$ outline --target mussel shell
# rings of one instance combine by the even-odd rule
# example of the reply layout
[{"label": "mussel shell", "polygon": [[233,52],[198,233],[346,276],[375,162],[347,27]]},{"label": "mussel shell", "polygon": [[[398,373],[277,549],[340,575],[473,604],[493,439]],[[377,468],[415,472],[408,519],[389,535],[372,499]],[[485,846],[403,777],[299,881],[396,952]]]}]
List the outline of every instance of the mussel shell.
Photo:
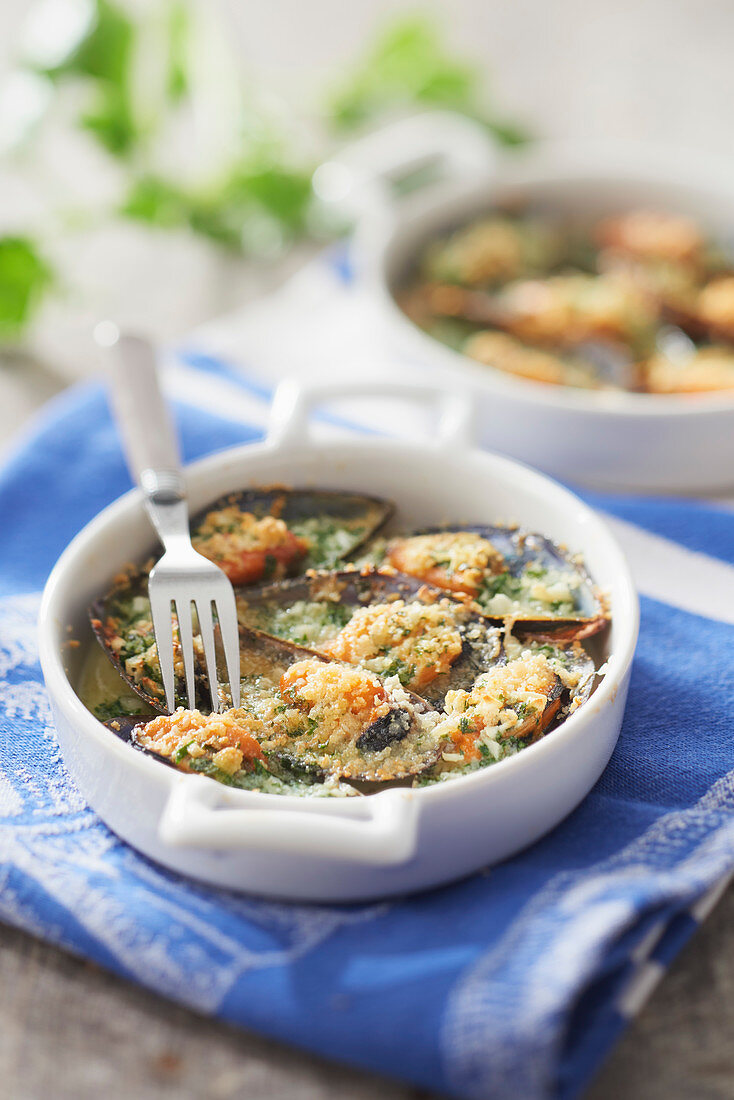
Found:
[{"label": "mussel shell", "polygon": [[548,695],[546,704],[537,724],[529,724],[526,731],[518,730],[514,736],[521,740],[537,741],[545,735],[554,723],[561,709],[564,691],[563,685],[557,674],[554,684]]},{"label": "mussel shell", "polygon": [[545,536],[516,527],[488,524],[463,524],[429,527],[414,532],[404,538],[447,532],[468,532],[489,540],[504,558],[507,572],[513,577],[519,577],[527,567],[537,562],[542,566],[580,577],[581,582],[576,591],[579,604],[578,614],[559,616],[540,612],[536,609],[514,610],[506,616],[493,615],[485,610],[481,613],[493,622],[503,622],[506,618],[522,625],[523,630],[548,631],[549,627],[567,628],[566,637],[569,641],[591,636],[607,626],[609,617],[593,581],[584,566],[573,561],[567,552]]},{"label": "mussel shell", "polygon": [[388,521],[394,511],[394,503],[373,496],[345,491],[277,487],[255,488],[230,493],[214,501],[192,518],[191,527],[194,534],[209,513],[234,506],[259,518],[269,515],[280,517],[297,536],[303,524],[311,524],[320,518],[339,523],[351,537],[344,537],[337,548],[319,544],[300,564],[300,568],[330,568],[339,562],[347,560]]},{"label": "mussel shell", "polygon": [[[418,696],[406,691],[408,705],[397,702],[388,714],[365,728],[354,743],[362,758],[358,761],[341,759],[336,754],[325,764],[323,752],[318,761],[309,750],[301,751],[295,738],[291,744],[272,747],[263,742],[269,768],[276,774],[283,768],[292,776],[295,767],[316,779],[331,776],[349,781],[390,781],[404,779],[423,772],[436,763],[444,746],[421,730],[418,715],[427,713],[432,709]],[[248,677],[261,678],[267,675],[273,683],[294,664],[306,659],[317,659],[325,664],[342,664],[332,661],[315,651],[242,627],[241,632],[242,669],[243,673],[241,706],[258,713],[248,698]]]},{"label": "mussel shell", "polygon": [[[137,736],[137,731],[141,731],[152,719],[149,714],[119,716],[104,722],[105,727],[123,741],[146,755],[178,771],[183,770],[173,760],[142,745]],[[293,780],[303,783],[310,783],[322,781],[326,778],[325,774],[301,766],[294,760],[290,769],[286,767],[284,759],[280,758],[276,761],[268,760],[266,770],[276,777],[284,781]],[[236,786],[245,785],[233,780],[229,781],[224,773],[218,772],[217,777],[220,782],[224,779]]]},{"label": "mussel shell", "polygon": [[563,687],[561,695],[561,704],[551,726],[556,726],[590,697],[596,683],[597,667],[594,660],[579,641],[560,640],[551,634],[541,637],[530,631],[525,633],[518,629],[517,636],[520,644],[533,652],[544,653],[548,658],[557,657],[568,671],[578,674],[578,683],[571,688]]},{"label": "mussel shell", "polygon": [[[148,592],[148,573],[133,573],[124,581],[117,584],[102,598],[95,601],[89,609],[89,617],[93,632],[114,667],[135,693],[147,704],[160,713],[167,713],[165,692],[160,674],[156,677],[146,677],[146,685],[135,680],[127,671],[120,651],[111,644],[113,635],[106,625],[110,619],[117,618],[118,601],[144,599],[149,609]],[[195,680],[197,697],[203,700],[208,698],[208,681],[204,664],[197,661],[195,665]],[[175,683],[175,696],[177,705],[186,706],[186,691],[183,677],[177,677]],[[155,640],[151,622],[149,639],[151,645]],[[122,629],[117,636],[124,637]]]},{"label": "mussel shell", "polygon": [[[504,661],[501,632],[493,622],[469,608],[466,601],[455,599],[446,591],[429,585],[415,577],[391,571],[364,569],[311,574],[284,581],[238,591],[238,609],[240,620],[246,627],[275,637],[263,622],[268,606],[288,608],[301,601],[323,603],[327,605],[354,608],[401,599],[407,603],[417,601],[430,605],[442,600],[448,604],[462,637],[462,651],[447,672],[438,675],[428,684],[412,690],[435,707],[441,707],[448,690],[470,688],[479,674]],[[306,639],[306,644],[318,650],[318,642]],[[334,636],[341,627],[334,625]]]}]

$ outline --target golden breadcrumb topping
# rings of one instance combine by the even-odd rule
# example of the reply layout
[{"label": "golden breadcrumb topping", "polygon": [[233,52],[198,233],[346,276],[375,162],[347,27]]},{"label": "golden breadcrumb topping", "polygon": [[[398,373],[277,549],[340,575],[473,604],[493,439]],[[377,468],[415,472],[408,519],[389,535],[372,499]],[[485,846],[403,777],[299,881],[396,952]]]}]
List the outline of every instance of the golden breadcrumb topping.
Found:
[{"label": "golden breadcrumb topping", "polygon": [[137,735],[137,741],[143,747],[169,759],[185,768],[191,760],[211,753],[215,765],[228,774],[233,774],[258,758],[263,759],[263,754],[255,735],[262,735],[262,725],[242,709],[232,709],[220,714],[204,715],[197,710],[190,711],[180,708],[170,715],[161,715],[150,721]]},{"label": "golden breadcrumb topping", "polygon": [[715,279],[702,288],[698,296],[697,309],[699,319],[707,324],[717,326],[734,328],[734,276],[728,276]]},{"label": "golden breadcrumb topping", "polygon": [[442,587],[473,594],[478,590],[487,572],[497,572],[502,569],[504,560],[501,554],[490,541],[475,533],[459,531],[455,532],[441,532],[397,540],[388,550],[388,560],[396,569]]},{"label": "golden breadcrumb topping", "polygon": [[492,218],[460,230],[445,244],[441,246],[441,265],[461,278],[462,282],[473,285],[494,280],[512,278],[521,270],[523,262],[523,251],[521,238],[516,227],[511,222],[498,218]]},{"label": "golden breadcrumb topping", "polygon": [[[124,660],[125,673],[129,679],[154,696],[163,699],[164,693],[159,676],[159,661],[156,641],[152,641],[145,650]],[[183,679],[185,672],[182,650],[179,637],[177,623],[174,619],[174,673],[177,679]],[[192,639],[195,662],[199,666],[203,665],[204,659],[203,645],[199,635],[194,635]],[[125,646],[126,640],[119,636],[110,640],[110,648],[117,653]],[[153,634],[153,628],[151,623],[136,624],[136,634]]]},{"label": "golden breadcrumb topping", "polygon": [[572,385],[584,387],[591,387],[597,384],[595,373],[591,365],[580,361],[567,361],[547,351],[526,345],[513,337],[499,331],[488,330],[479,332],[469,338],[463,348],[463,352],[479,362],[518,376],[553,385]]},{"label": "golden breadcrumb topping", "polygon": [[597,275],[583,273],[551,276],[542,280],[526,280],[507,285],[500,293],[502,308],[507,311],[507,324],[520,338],[544,343],[570,344],[596,337],[631,337],[654,321],[654,312],[630,280],[613,272]]},{"label": "golden breadcrumb topping", "polygon": [[312,658],[297,662],[284,673],[280,681],[280,691],[284,700],[307,715],[314,723],[313,737],[315,746],[327,744],[333,748],[356,739],[370,724],[389,712],[390,703],[384,687],[375,675],[361,668],[328,663]]},{"label": "golden breadcrumb topping", "polygon": [[436,676],[447,671],[462,650],[462,639],[446,600],[432,606],[416,601],[407,604],[401,599],[390,603],[374,604],[357,609],[350,620],[337,635],[320,648],[327,655],[348,663],[366,666],[373,672],[384,675],[405,670],[407,675],[401,680],[414,690],[431,682]]},{"label": "golden breadcrumb topping", "polygon": [[451,740],[457,749],[468,759],[479,758],[481,742],[491,749],[501,740],[510,737],[525,737],[537,730],[551,695],[555,693],[558,678],[544,654],[527,654],[502,666],[498,666],[479,676],[470,691],[460,690],[447,692],[444,708],[447,717],[437,726],[436,735]]},{"label": "golden breadcrumb topping", "polygon": [[262,551],[267,552],[290,544],[294,538],[283,520],[270,515],[257,519],[252,513],[242,511],[235,505],[226,508],[208,513],[193,539],[196,550],[213,560],[220,561],[236,560],[242,552]]}]

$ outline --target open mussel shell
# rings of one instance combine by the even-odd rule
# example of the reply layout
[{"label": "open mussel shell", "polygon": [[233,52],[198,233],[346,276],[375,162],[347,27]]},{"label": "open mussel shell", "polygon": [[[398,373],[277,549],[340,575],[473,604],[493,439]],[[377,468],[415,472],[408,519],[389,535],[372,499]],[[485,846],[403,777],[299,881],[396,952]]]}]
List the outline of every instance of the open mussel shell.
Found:
[{"label": "open mussel shell", "polygon": [[[119,580],[107,595],[91,604],[89,615],[92,629],[114,667],[137,695],[156,711],[163,713],[167,711],[165,692],[160,672],[148,594],[148,574],[143,572],[131,574]],[[199,642],[195,638],[195,684],[198,698],[206,700],[210,697],[203,654],[196,653]],[[186,706],[186,692],[177,639],[174,638],[174,655],[176,672],[175,695],[177,705]]]},{"label": "open mussel shell", "polygon": [[433,621],[441,630],[447,624],[459,635],[461,648],[447,670],[431,677],[430,667],[421,675],[420,661],[406,648],[413,640],[400,637],[405,621],[396,622],[391,633],[399,638],[392,648],[385,644],[362,652],[358,663],[382,677],[397,675],[403,685],[439,708],[449,690],[470,688],[479,674],[504,661],[501,631],[494,624],[468,607],[466,602],[449,597],[447,593],[414,577],[387,571],[366,569],[313,574],[238,592],[238,615],[243,626],[321,651],[332,642],[359,609],[376,605],[388,609],[400,602],[408,612],[414,612],[416,653],[425,652],[430,643],[431,619],[421,620],[416,604],[433,610]]},{"label": "open mussel shell", "polygon": [[[125,715],[110,719],[103,723],[114,735],[137,750],[170,767],[211,777],[228,785],[245,789],[258,789],[263,773],[268,771],[263,761],[258,761],[259,770],[254,773],[250,767],[235,773],[229,773],[222,770],[210,756],[204,755],[195,758],[189,757],[184,753],[185,763],[156,751],[144,743],[145,727],[154,719],[148,713],[136,715]],[[290,777],[307,783],[315,781],[319,778],[304,771],[300,773],[295,768]],[[282,768],[280,777],[284,778],[284,770]],[[277,774],[272,770],[271,775]]]},{"label": "open mussel shell", "polygon": [[[376,497],[346,491],[274,487],[267,489],[250,489],[230,493],[213,502],[191,519],[191,526],[193,539],[209,515],[234,507],[259,519],[269,516],[282,520],[290,531],[302,544],[303,552],[289,561],[287,571],[289,575],[311,568],[332,568],[339,562],[347,560],[388,521],[394,510],[393,503]],[[268,579],[267,562],[265,568],[258,580]],[[226,526],[221,534],[228,534]]]},{"label": "open mussel shell", "polygon": [[[488,541],[502,558],[501,566],[487,572],[486,580],[474,597],[477,606],[483,615],[497,622],[512,621],[527,631],[547,632],[551,628],[569,642],[592,636],[607,626],[609,615],[605,604],[583,564],[547,537],[513,526],[465,524],[425,528],[403,538],[396,539],[387,547],[387,561],[397,565],[397,560],[391,559],[391,552],[413,537],[441,534],[473,534]],[[553,602],[535,598],[533,591],[542,591],[546,581],[568,586],[569,599],[559,599],[554,609]],[[401,555],[400,569],[405,570],[404,559]],[[432,577],[433,584],[441,583]]]},{"label": "open mussel shell", "polygon": [[[438,761],[444,745],[432,734],[435,714],[422,698],[402,690],[385,690],[385,703],[377,717],[362,720],[363,706],[345,714],[343,703],[352,704],[356,669],[341,662],[331,661],[315,651],[242,627],[241,636],[242,708],[263,722],[264,734],[261,744],[270,771],[285,778],[338,779],[360,782],[386,782],[406,779],[424,772]],[[309,680],[315,690],[309,697]],[[296,686],[285,687],[287,681]]]},{"label": "open mussel shell", "polygon": [[541,638],[532,631],[523,632],[519,628],[516,635],[517,642],[523,650],[545,655],[556,669],[562,688],[560,703],[552,724],[557,725],[590,697],[596,683],[597,671],[596,662],[579,641],[568,642],[561,637],[555,637],[551,634]]}]

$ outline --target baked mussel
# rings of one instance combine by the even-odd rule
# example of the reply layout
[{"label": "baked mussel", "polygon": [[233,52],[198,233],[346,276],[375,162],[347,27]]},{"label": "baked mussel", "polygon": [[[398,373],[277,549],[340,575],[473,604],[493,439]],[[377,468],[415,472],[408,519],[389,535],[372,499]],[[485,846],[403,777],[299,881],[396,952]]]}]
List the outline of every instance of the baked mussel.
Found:
[{"label": "baked mussel", "polygon": [[[612,213],[588,223],[550,210],[541,211],[528,207],[491,211],[426,245],[396,297],[402,309],[413,322],[436,339],[472,359],[502,373],[548,385],[657,394],[689,394],[731,391],[734,386],[734,270],[729,242],[711,237],[703,224],[676,212],[641,208]],[[687,351],[678,339],[669,356],[658,347],[672,325],[692,341]]]},{"label": "baked mussel", "polygon": [[229,494],[216,501],[191,520],[192,540],[196,549],[223,569],[234,585],[244,585],[291,576],[310,568],[329,569],[351,558],[388,520],[394,509],[390,502],[367,495],[331,490],[275,488],[251,489]]},{"label": "baked mussel", "polygon": [[520,624],[524,630],[553,631],[568,642],[590,636],[602,630],[608,621],[608,614],[602,597],[595,587],[582,562],[544,536],[517,527],[497,525],[466,525],[430,528],[391,541],[385,546],[384,561],[396,569],[440,588],[469,597],[483,615],[495,620]]},{"label": "baked mussel", "polygon": [[[148,570],[132,570],[118,575],[110,591],[103,597],[93,603],[89,611],[90,622],[97,639],[114,666],[133,691],[149,706],[160,712],[166,711],[166,698],[159,665],[148,592]],[[175,696],[177,704],[183,705],[186,697],[183,662],[177,632],[174,632],[174,648]],[[202,679],[205,674],[204,654],[199,636],[194,636],[196,692],[206,687]]]}]

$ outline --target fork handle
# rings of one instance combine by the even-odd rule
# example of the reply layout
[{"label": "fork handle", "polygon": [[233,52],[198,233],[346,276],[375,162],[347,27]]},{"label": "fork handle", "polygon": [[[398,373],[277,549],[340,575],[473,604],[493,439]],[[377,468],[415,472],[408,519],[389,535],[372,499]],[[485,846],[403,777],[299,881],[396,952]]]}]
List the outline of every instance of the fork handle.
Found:
[{"label": "fork handle", "polygon": [[104,344],[110,350],[107,358],[113,410],[119,427],[130,473],[144,492],[146,508],[164,546],[172,539],[189,539],[185,486],[180,467],[180,454],[170,414],[160,387],[154,348],[145,338],[116,331]]}]

